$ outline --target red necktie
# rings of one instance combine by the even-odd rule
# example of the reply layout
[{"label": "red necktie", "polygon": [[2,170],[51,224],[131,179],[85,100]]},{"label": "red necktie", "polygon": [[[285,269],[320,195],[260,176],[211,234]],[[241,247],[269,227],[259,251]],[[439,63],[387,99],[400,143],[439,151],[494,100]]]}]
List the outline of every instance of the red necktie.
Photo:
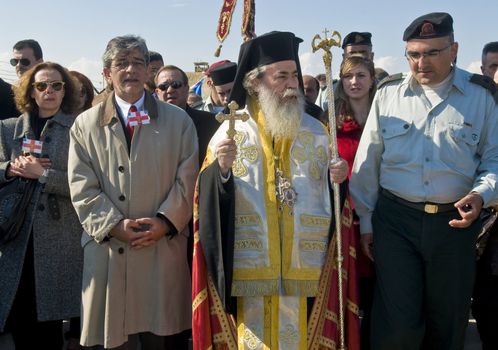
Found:
[{"label": "red necktie", "polygon": [[135,114],[136,111],[137,113],[137,109],[135,105],[131,105],[128,113],[127,124],[127,128],[130,138],[132,138],[134,133],[134,126],[131,126],[130,123],[130,116],[132,117],[136,117]]}]

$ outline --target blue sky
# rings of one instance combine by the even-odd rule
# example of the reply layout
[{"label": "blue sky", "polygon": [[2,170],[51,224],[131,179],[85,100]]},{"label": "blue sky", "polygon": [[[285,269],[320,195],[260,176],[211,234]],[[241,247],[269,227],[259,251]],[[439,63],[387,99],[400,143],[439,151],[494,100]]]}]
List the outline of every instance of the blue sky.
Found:
[{"label": "blue sky", "polygon": [[[19,40],[29,38],[37,39],[43,48],[45,60],[55,61],[88,75],[97,86],[101,88],[101,56],[109,39],[117,35],[134,34],[142,36],[147,42],[149,49],[161,52],[167,64],[175,64],[187,71],[193,71],[193,61],[206,61],[211,63],[217,60],[213,54],[218,45],[215,33],[222,0],[159,0],[146,2],[126,0],[46,1],[25,0],[21,2],[12,1],[1,3],[2,14],[0,42],[0,77],[11,82],[16,79],[13,68],[8,64],[13,44]],[[343,36],[352,31],[372,31],[376,66],[382,67],[390,73],[409,70],[404,56],[403,31],[412,20],[425,13],[436,11],[450,12],[454,19],[455,37],[459,44],[458,66],[478,73],[481,50],[485,43],[498,40],[497,22],[498,14],[498,1],[494,0],[436,0],[402,1],[380,0],[376,1],[358,0],[339,1],[327,0],[256,0],[256,33],[261,34],[273,30],[291,31],[304,40],[299,50],[304,73],[315,74],[324,71],[320,54],[311,54],[311,40],[315,34],[321,34],[324,27],[339,31]],[[235,11],[230,34],[223,46],[221,58],[236,60],[241,40],[240,30],[243,2],[239,0]],[[341,57],[340,49],[333,49],[333,69],[336,73]]]}]

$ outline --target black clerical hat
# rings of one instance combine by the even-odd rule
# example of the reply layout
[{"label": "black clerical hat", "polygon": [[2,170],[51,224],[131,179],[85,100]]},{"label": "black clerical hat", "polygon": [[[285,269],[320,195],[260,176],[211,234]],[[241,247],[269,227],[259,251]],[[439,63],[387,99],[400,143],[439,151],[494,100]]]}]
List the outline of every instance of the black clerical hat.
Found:
[{"label": "black clerical hat", "polygon": [[230,101],[235,100],[242,109],[244,107],[246,98],[246,92],[243,86],[243,81],[246,74],[255,68],[281,61],[288,60],[292,60],[296,61],[300,82],[302,82],[298,52],[298,47],[302,40],[290,32],[285,32],[273,31],[257,37],[242,44],[239,52],[238,65],[233,88],[230,97]]},{"label": "black clerical hat", "polygon": [[218,86],[233,82],[234,81],[237,68],[237,64],[233,62],[227,62],[212,69],[209,73],[209,75],[212,80],[214,85]]},{"label": "black clerical hat", "polygon": [[342,46],[343,50],[346,46],[355,45],[365,45],[372,46],[372,44],[371,40],[372,34],[368,32],[352,32],[347,35],[346,36],[343,41]]},{"label": "black clerical hat", "polygon": [[212,63],[204,73],[207,76],[209,76],[211,71],[217,67],[221,65],[232,61],[228,60],[222,60],[220,61],[219,61]]},{"label": "black clerical hat", "polygon": [[412,39],[429,39],[447,36],[453,33],[453,19],[448,13],[440,12],[434,12],[419,17],[412,22],[406,29],[403,35],[403,40],[408,41]]}]

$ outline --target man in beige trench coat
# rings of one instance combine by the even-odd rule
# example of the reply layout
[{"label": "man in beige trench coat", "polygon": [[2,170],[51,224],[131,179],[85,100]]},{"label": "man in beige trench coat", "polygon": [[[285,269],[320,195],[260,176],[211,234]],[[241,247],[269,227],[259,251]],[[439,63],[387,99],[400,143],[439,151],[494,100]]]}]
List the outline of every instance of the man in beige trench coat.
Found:
[{"label": "man in beige trench coat", "polygon": [[146,77],[148,53],[144,40],[133,36],[115,37],[110,41],[103,56],[104,74],[113,84],[114,92],[104,101],[78,116],[71,130],[68,173],[72,201],[84,229],[82,244],[84,248],[84,264],[82,294],[82,327],[81,344],[92,349],[136,349],[138,341],[143,349],[186,349],[188,331],[191,327],[191,282],[186,256],[188,222],[192,214],[192,203],[194,184],[198,169],[198,151],[196,131],[193,122],[183,110],[155,99],[143,88]]}]

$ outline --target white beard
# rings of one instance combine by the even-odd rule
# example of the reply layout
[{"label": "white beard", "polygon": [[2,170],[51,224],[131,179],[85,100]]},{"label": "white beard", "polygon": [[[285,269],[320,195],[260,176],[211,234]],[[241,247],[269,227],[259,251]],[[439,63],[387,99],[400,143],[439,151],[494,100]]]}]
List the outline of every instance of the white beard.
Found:
[{"label": "white beard", "polygon": [[282,97],[265,86],[261,86],[258,92],[258,99],[265,118],[265,129],[273,138],[290,139],[294,139],[300,127],[301,120],[304,109],[304,98],[301,92],[297,89],[287,89]]}]

